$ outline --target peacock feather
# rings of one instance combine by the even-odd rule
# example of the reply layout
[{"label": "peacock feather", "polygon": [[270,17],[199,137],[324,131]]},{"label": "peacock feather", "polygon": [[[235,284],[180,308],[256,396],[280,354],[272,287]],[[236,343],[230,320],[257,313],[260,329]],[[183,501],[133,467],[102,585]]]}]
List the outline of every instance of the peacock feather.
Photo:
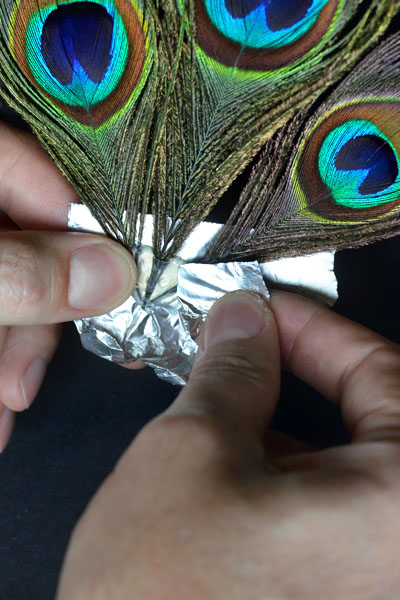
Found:
[{"label": "peacock feather", "polygon": [[184,99],[182,107],[174,105],[177,110],[176,120],[182,123],[184,144],[177,144],[174,151],[175,158],[181,153],[182,175],[179,185],[170,189],[171,200],[168,204],[168,213],[173,222],[156,248],[162,259],[174,256],[188,231],[203,220],[225,191],[271,135],[302,107],[338,80],[383,33],[398,9],[398,2],[358,2],[342,0],[195,0],[185,6],[181,3],[181,13],[185,19],[186,45],[180,64],[179,81],[189,80],[193,83],[181,91],[180,100]]},{"label": "peacock feather", "polygon": [[304,254],[323,249],[335,249],[364,244],[398,233],[400,209],[400,34],[396,34],[383,43],[364,60],[317,108],[313,105],[307,113],[299,114],[268,143],[237,205],[220,237],[216,242],[210,257],[256,255],[260,258]]},{"label": "peacock feather", "polygon": [[[133,7],[122,2],[107,0],[96,2],[81,1],[58,5],[53,2],[45,0],[41,2],[22,2],[12,16],[12,27],[10,33],[10,49],[21,71],[32,84],[74,121],[96,130],[127,105],[135,101],[145,80],[146,42],[145,30],[139,19],[139,14]],[[129,52],[130,47],[134,47],[134,52]]]},{"label": "peacock feather", "polygon": [[[132,249],[140,238],[146,212],[154,215],[154,253],[164,261],[174,256],[195,225],[204,219],[228,187],[266,142],[265,154],[222,235],[213,257],[248,256],[252,244],[257,255],[295,253],[322,246],[326,230],[334,231],[338,247],[360,243],[361,233],[372,221],[383,233],[397,202],[399,168],[396,135],[392,132],[397,116],[396,76],[396,40],[385,46],[393,66],[381,50],[367,59],[368,75],[358,68],[307,120],[304,115],[322,92],[334,85],[377,43],[400,8],[398,0],[99,0],[2,0],[0,7],[0,75],[6,100],[23,116],[108,234]],[[294,143],[296,148],[289,170],[284,168]],[[271,151],[277,159],[270,162]]]},{"label": "peacock feather", "polygon": [[73,184],[83,201],[89,205],[106,230],[129,245],[132,236],[127,223],[135,223],[133,197],[139,197],[145,183],[143,168],[146,162],[153,124],[154,107],[166,76],[160,76],[155,40],[155,28],[150,9],[142,3],[123,0],[75,0],[71,3],[48,0],[3,0],[0,9],[1,42],[0,46],[1,78],[7,89],[6,98],[28,121],[42,143]]}]

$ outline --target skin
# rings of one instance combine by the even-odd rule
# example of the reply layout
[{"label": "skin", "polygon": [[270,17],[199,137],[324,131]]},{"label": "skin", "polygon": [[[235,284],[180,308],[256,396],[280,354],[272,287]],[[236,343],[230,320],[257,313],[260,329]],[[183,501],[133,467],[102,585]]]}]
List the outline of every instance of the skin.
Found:
[{"label": "skin", "polygon": [[[170,409],[143,429],[95,496],[74,531],[64,565],[57,600],[105,599],[200,600],[381,600],[396,600],[400,595],[399,545],[400,455],[400,348],[374,333],[306,299],[283,293],[273,293],[271,308],[249,294],[237,292],[226,296],[213,306],[203,329],[199,354],[189,382]],[[269,431],[269,424],[278,399],[281,364],[340,405],[352,438],[352,444],[320,451]],[[263,310],[263,328],[255,335],[253,313]]]},{"label": "skin", "polygon": [[[66,232],[68,204],[79,200],[70,185],[32,136],[0,123],[0,451],[4,450],[13,429],[15,412],[27,409],[35,398],[59,339],[59,323],[88,315],[102,314],[122,303],[133,290],[136,278],[136,270],[132,257],[119,245],[101,236]],[[71,284],[71,261],[75,251],[90,247],[91,261],[98,262],[100,270],[107,268],[116,274],[110,281],[106,296],[93,289],[83,307],[71,306],[68,296]]]}]

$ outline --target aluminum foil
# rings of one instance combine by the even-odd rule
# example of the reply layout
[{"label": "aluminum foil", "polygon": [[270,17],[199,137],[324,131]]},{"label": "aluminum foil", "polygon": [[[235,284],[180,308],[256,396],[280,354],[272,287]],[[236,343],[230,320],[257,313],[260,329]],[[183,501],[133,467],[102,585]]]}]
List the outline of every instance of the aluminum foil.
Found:
[{"label": "aluminum foil", "polygon": [[[333,269],[334,253],[326,252],[294,259],[283,259],[263,264],[256,262],[238,262],[211,264],[200,263],[210,244],[223,225],[212,223],[201,223],[191,234],[176,257],[171,261],[163,262],[155,258],[151,247],[153,227],[152,215],[147,215],[141,245],[135,256],[138,265],[139,279],[135,293],[121,306],[105,315],[77,320],[76,324],[84,347],[102,357],[117,363],[128,363],[138,359],[153,367],[159,377],[172,383],[184,385],[189,376],[197,349],[197,342],[201,326],[212,304],[225,293],[239,289],[253,290],[268,296],[267,284],[303,293],[331,304],[337,299],[337,284]],[[69,227],[75,230],[102,233],[102,229],[85,206],[71,203],[69,211]]]}]

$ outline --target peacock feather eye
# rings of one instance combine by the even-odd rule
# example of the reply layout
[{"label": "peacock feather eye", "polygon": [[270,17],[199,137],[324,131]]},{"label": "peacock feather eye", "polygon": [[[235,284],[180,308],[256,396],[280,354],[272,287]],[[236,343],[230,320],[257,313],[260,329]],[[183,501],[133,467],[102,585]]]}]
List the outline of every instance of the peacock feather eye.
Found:
[{"label": "peacock feather eye", "polygon": [[306,142],[300,158],[296,164],[297,183],[303,194],[304,204],[308,211],[329,220],[338,221],[360,221],[378,217],[397,207],[400,203],[400,113],[397,103],[381,101],[373,103],[363,102],[345,107],[333,112],[312,131]]},{"label": "peacock feather eye", "polygon": [[22,71],[34,85],[69,116],[83,124],[97,127],[107,121],[139,93],[144,78],[146,57],[146,39],[142,19],[132,3],[121,0],[69,0],[58,2],[51,0],[38,0],[32,9],[32,2],[22,0],[17,9],[10,38],[15,58]]},{"label": "peacock feather eye", "polygon": [[319,154],[319,170],[322,180],[330,189],[336,204],[356,209],[361,209],[385,203],[396,198],[400,190],[399,185],[399,169],[396,151],[390,141],[374,124],[368,121],[352,120],[334,129],[325,139]]},{"label": "peacock feather eye", "polygon": [[265,71],[278,69],[294,62],[306,54],[319,43],[333,21],[340,0],[196,0],[197,32],[197,42],[207,55],[228,66],[237,66],[245,70]]}]

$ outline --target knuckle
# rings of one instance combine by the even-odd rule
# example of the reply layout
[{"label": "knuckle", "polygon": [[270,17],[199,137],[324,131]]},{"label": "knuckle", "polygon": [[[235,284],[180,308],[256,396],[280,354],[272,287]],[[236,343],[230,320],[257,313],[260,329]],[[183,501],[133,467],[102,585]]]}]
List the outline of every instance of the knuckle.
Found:
[{"label": "knuckle", "polygon": [[399,367],[400,361],[400,348],[392,342],[384,340],[386,341],[377,347],[375,351],[371,353],[367,360],[365,362],[368,369],[371,367],[371,364],[380,368],[390,369],[394,367]]},{"label": "knuckle", "polygon": [[[343,408],[344,417],[349,426],[351,435],[359,440],[363,439],[400,440],[400,352],[397,346],[387,341],[376,346],[352,369],[343,377],[342,386],[346,391],[346,402]],[[358,400],[362,396],[362,403]]]},{"label": "knuckle", "polygon": [[15,314],[28,307],[34,312],[41,305],[46,295],[46,287],[40,272],[40,251],[37,245],[33,241],[9,238],[3,242],[0,247],[0,304],[5,310],[12,309]]},{"label": "knuckle", "polygon": [[400,365],[400,348],[395,344],[387,340],[383,340],[373,346],[357,365],[346,374],[349,380],[356,379],[360,374],[364,375],[373,376],[377,373],[388,373],[393,372],[398,373]]}]

